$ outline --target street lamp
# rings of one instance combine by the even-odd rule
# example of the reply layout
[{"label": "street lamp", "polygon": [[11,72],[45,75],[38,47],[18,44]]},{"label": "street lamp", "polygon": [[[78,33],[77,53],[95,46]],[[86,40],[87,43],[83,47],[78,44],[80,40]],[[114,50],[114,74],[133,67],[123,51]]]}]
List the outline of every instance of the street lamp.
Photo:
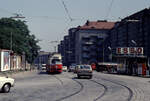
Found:
[{"label": "street lamp", "polygon": [[107,49],[112,50],[110,46],[107,47],[109,48]]},{"label": "street lamp", "polygon": [[137,43],[133,40],[131,40],[132,43],[136,46],[137,46]]}]

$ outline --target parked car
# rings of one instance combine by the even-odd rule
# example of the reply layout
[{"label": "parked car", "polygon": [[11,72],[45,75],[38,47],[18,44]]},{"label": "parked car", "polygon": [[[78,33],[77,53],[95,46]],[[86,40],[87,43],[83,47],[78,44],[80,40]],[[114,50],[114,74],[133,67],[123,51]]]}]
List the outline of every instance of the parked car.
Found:
[{"label": "parked car", "polygon": [[90,80],[92,77],[92,67],[89,65],[78,65],[76,69],[77,77],[79,78],[83,76],[89,76]]},{"label": "parked car", "polygon": [[75,66],[69,66],[69,68],[68,72],[74,72],[75,68]]},{"label": "parked car", "polygon": [[14,79],[12,78],[4,77],[0,77],[0,91],[6,93],[7,93],[11,90],[9,89],[14,86]]},{"label": "parked car", "polygon": [[81,65],[76,65],[74,69],[74,73],[77,73],[78,67],[79,66]]},{"label": "parked car", "polygon": [[67,70],[67,66],[63,66],[62,70],[66,72]]}]

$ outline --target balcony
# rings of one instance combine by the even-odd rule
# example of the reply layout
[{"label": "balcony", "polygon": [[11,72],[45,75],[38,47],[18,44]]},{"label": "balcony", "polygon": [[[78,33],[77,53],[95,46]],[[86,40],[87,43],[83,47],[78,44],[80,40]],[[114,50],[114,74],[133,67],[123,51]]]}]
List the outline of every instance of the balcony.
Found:
[{"label": "balcony", "polygon": [[91,50],[87,47],[83,47],[82,50],[82,51],[89,52]]},{"label": "balcony", "polygon": [[89,49],[93,50],[97,50],[98,48],[98,47],[94,45],[93,47],[93,45],[89,47],[91,48]]},{"label": "balcony", "polygon": [[90,56],[94,57],[98,55],[97,54],[96,52],[92,52],[91,51]]},{"label": "balcony", "polygon": [[88,46],[93,44],[93,42],[87,41],[82,41],[82,45],[87,45],[85,46],[89,45]]},{"label": "balcony", "polygon": [[90,56],[88,54],[84,54],[83,53],[82,58],[88,58],[89,60]]}]

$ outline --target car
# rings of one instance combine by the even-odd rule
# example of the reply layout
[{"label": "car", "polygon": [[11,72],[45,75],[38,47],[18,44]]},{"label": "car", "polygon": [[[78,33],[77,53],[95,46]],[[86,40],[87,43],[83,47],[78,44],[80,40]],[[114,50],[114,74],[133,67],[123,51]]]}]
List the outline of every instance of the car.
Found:
[{"label": "car", "polygon": [[66,72],[67,70],[67,66],[63,66],[62,70]]},{"label": "car", "polygon": [[69,66],[69,68],[68,72],[74,72],[75,68],[75,66]]},{"label": "car", "polygon": [[10,91],[11,87],[15,86],[14,85],[14,81],[16,81],[12,78],[6,77],[0,77],[0,91],[4,93],[8,93]]},{"label": "car", "polygon": [[77,73],[78,67],[80,65],[76,65],[74,69],[74,73]]},{"label": "car", "polygon": [[76,73],[78,78],[81,78],[83,76],[87,76],[91,79],[93,74],[92,71],[93,73],[91,65],[78,65],[76,69]]},{"label": "car", "polygon": [[46,70],[46,64],[42,64],[42,65],[41,69],[44,70]]}]

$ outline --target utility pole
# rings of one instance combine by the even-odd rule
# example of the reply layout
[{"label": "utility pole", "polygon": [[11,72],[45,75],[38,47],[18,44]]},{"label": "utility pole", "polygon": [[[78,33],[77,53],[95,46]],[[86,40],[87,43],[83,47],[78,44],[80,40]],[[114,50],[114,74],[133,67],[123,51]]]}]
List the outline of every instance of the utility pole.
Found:
[{"label": "utility pole", "polygon": [[[9,18],[16,19],[22,19],[26,17],[22,16],[22,14],[15,13],[12,15],[15,15]],[[12,52],[13,44],[12,46],[13,42],[12,38],[13,36],[12,35],[13,33],[11,31],[10,35],[11,33],[10,38],[10,49]]]},{"label": "utility pole", "polygon": [[12,52],[12,33],[11,31],[10,42],[10,49]]},{"label": "utility pole", "polygon": [[[22,14],[13,13],[15,14],[12,15],[15,15],[9,18],[14,19],[22,19],[26,17],[22,16]],[[23,67],[21,68],[24,68],[26,71],[26,61],[25,52],[23,52],[22,55],[22,60],[23,58],[22,63]],[[12,54],[13,46],[13,32],[11,30],[10,37],[10,48]],[[11,56],[10,62],[12,62],[14,58],[14,57]],[[12,68],[11,66],[10,69]]]}]

